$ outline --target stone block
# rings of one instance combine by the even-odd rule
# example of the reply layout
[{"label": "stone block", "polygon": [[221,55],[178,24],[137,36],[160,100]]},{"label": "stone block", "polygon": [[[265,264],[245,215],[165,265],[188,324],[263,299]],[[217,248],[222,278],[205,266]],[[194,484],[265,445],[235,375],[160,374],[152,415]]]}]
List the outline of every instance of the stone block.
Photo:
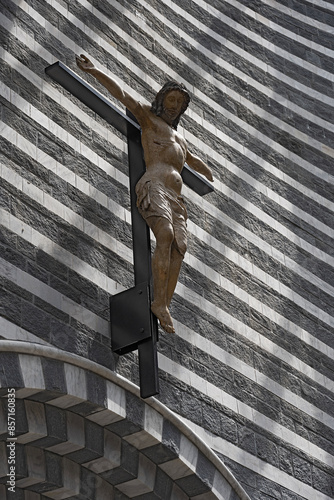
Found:
[{"label": "stone block", "polygon": [[122,441],[121,448],[121,462],[120,466],[101,474],[102,478],[108,482],[113,485],[117,485],[122,483],[136,479],[138,474],[138,470],[139,452],[132,446],[126,442]]},{"label": "stone block", "polygon": [[85,438],[84,419],[80,416],[74,413],[70,412],[66,412],[67,427],[66,432],[66,440],[60,443],[48,447],[48,450],[54,453],[61,455],[65,455],[82,449],[85,445]]},{"label": "stone block", "polygon": [[27,420],[28,428],[28,432],[25,433],[18,436],[18,443],[25,444],[32,442],[47,436],[47,428],[44,407],[42,403],[26,400],[24,402],[25,408],[25,412]]},{"label": "stone block", "polygon": [[121,462],[121,438],[118,436],[106,430],[105,429],[104,436],[104,452],[102,457],[83,464],[83,466],[98,474],[115,468],[119,466]]},{"label": "stone block", "polygon": [[117,485],[117,489],[118,489],[130,498],[137,497],[135,496],[143,495],[152,491],[155,483],[156,465],[152,462],[146,457],[140,453],[139,457],[138,472],[137,478]]},{"label": "stone block", "polygon": [[64,367],[64,363],[60,362],[60,361],[48,358],[42,358],[42,366],[44,377],[45,385],[45,389],[53,394],[58,393],[56,392],[65,393],[66,391],[66,384]]},{"label": "stone block", "polygon": [[24,387],[24,384],[18,355],[15,353],[8,353],[2,352],[0,355],[0,381],[1,387],[8,388],[15,388]]},{"label": "stone block", "polygon": [[28,473],[26,478],[23,478],[16,481],[16,486],[20,488],[27,488],[36,485],[45,481],[45,477],[46,473],[45,468],[45,459],[43,450],[30,446],[25,446],[25,450],[27,463]]},{"label": "stone block", "polygon": [[179,454],[180,450],[181,433],[180,432],[172,423],[165,419],[164,423],[162,437],[162,443],[169,449],[177,455]]},{"label": "stone block", "polygon": [[62,500],[67,498],[74,497],[80,493],[81,478],[80,477],[80,466],[77,464],[69,460],[63,459],[63,485],[61,488],[57,488],[52,491],[44,492],[44,496],[48,498],[55,500]]},{"label": "stone block", "polygon": [[19,359],[23,381],[24,381],[24,388],[17,391],[15,396],[18,398],[26,398],[30,396],[39,392],[44,389],[44,378],[40,358],[36,356],[32,356],[23,354],[19,354]]},{"label": "stone block", "polygon": [[107,394],[106,383],[105,379],[91,372],[87,371],[86,373],[87,395],[87,399],[91,402],[101,407],[105,407],[106,405]]},{"label": "stone block", "polygon": [[36,446],[44,448],[48,448],[57,444],[65,442],[67,439],[67,423],[66,412],[62,410],[55,407],[48,405],[44,405],[47,429],[47,436],[38,440],[34,442],[34,446]]}]

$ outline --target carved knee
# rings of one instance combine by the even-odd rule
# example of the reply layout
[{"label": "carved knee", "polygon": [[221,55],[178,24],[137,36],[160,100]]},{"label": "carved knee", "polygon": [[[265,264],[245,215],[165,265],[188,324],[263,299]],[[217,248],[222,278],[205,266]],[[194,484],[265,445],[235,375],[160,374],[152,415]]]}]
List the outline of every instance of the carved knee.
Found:
[{"label": "carved knee", "polygon": [[159,226],[155,232],[154,230],[155,238],[156,236],[157,245],[166,246],[171,246],[174,240],[175,235],[174,234],[174,230],[172,224],[167,220],[162,219],[160,222]]}]

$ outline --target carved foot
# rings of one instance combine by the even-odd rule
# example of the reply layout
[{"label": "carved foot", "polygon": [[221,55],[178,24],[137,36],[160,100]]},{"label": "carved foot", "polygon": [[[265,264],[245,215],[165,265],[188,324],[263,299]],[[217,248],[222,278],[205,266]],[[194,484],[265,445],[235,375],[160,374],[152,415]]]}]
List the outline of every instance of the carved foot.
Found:
[{"label": "carved foot", "polygon": [[157,305],[153,302],[151,306],[151,309],[153,313],[159,320],[161,327],[168,333],[175,333],[175,328],[174,330],[173,322],[168,309],[166,306],[161,306]]}]

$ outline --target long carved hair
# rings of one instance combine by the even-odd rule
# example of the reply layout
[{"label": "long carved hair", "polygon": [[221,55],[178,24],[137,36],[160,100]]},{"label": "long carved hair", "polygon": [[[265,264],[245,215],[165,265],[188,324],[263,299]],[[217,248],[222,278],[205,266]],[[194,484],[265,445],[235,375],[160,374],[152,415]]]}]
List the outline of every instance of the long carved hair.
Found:
[{"label": "long carved hair", "polygon": [[187,90],[183,84],[175,81],[167,81],[156,95],[156,96],[151,106],[151,111],[159,117],[163,112],[163,102],[166,95],[171,91],[177,90],[183,94],[184,98],[184,102],[179,115],[175,119],[172,124],[172,127],[176,130],[182,114],[186,111],[190,101],[190,96]]}]

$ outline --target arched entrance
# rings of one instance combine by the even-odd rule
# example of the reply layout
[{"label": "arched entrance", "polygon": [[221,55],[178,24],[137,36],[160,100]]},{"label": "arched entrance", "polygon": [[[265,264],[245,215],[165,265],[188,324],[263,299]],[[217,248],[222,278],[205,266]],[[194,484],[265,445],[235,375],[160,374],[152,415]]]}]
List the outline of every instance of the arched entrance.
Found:
[{"label": "arched entrance", "polygon": [[[22,342],[0,341],[1,371],[0,375],[2,403],[1,408],[0,475],[2,484],[0,488],[1,498],[24,500],[60,499],[105,500],[135,498],[139,499],[212,500],[250,499],[218,457],[173,413],[154,398],[140,399],[138,388],[123,378],[105,368],[78,356],[50,347]],[[10,437],[8,430],[15,421],[15,430]],[[15,483],[15,492],[9,487]]]}]

